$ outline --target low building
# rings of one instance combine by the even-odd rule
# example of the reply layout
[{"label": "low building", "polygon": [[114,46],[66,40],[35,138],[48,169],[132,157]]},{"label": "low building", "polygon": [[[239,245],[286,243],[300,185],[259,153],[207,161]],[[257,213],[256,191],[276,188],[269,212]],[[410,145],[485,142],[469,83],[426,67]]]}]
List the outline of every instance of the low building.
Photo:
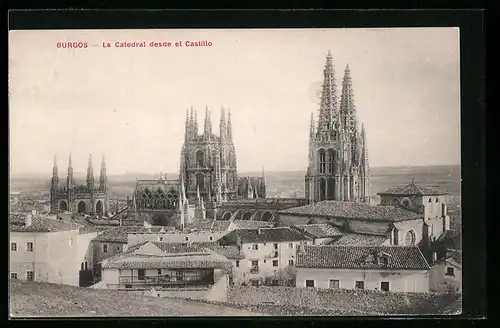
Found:
[{"label": "low building", "polygon": [[130,246],[142,243],[146,241],[154,241],[176,243],[186,243],[190,242],[195,243],[200,243],[215,242],[230,232],[226,230],[221,231],[209,230],[196,230],[186,231],[170,230],[164,229],[156,232],[152,230],[146,231],[142,230],[140,231],[133,231],[128,234],[127,244]]},{"label": "low building", "polygon": [[143,290],[175,287],[180,288],[184,287],[195,288],[207,288],[212,285],[224,274],[232,274],[232,263],[225,257],[212,250],[189,245],[174,244],[146,241],[146,242],[132,246],[125,252],[105,260],[101,263],[102,273],[102,281],[109,289],[122,289]]},{"label": "low building", "polygon": [[340,228],[327,223],[311,224],[299,225],[291,226],[291,228],[299,231],[313,240],[313,245],[322,245],[330,244],[336,241],[344,235]]},{"label": "low building", "polygon": [[80,248],[85,248],[85,245],[79,245],[82,241],[79,235],[80,225],[74,223],[51,219],[42,217],[35,213],[21,216],[15,215],[10,215],[10,278],[79,286],[80,274]]},{"label": "low building", "polygon": [[295,266],[296,258],[296,251],[300,244],[305,243],[313,244],[311,239],[298,231],[287,227],[282,227],[278,228],[238,229],[228,234],[219,240],[219,245],[232,245],[238,247],[244,258],[235,262],[234,279],[234,284],[248,283],[257,284],[265,278],[271,277],[277,274],[281,270]]},{"label": "low building", "polygon": [[297,255],[296,276],[296,287],[303,287],[357,289],[364,289],[386,291],[409,292],[429,292],[429,273],[430,267],[418,247],[412,246],[408,247],[402,246],[397,247],[387,246],[368,247],[360,246],[339,246],[321,245],[319,246],[305,246],[299,250]]},{"label": "low building", "polygon": [[462,288],[462,255],[460,250],[449,250],[446,255],[431,264],[430,279],[430,290],[434,292],[447,292],[451,291],[456,292],[461,292]]}]

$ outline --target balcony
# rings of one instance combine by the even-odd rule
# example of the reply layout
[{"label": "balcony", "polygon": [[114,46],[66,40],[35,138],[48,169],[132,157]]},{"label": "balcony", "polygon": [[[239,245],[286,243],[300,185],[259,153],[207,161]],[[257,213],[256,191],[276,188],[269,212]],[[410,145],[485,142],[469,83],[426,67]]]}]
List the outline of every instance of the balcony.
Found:
[{"label": "balcony", "polygon": [[123,275],[119,277],[119,288],[148,288],[152,287],[171,288],[206,288],[209,286],[214,284],[214,279],[213,275],[207,275],[204,277],[191,278],[187,278],[163,276],[146,276],[142,277],[134,276],[123,276]]},{"label": "balcony", "polygon": [[259,273],[259,267],[251,267],[250,269],[250,273],[254,274]]},{"label": "balcony", "polygon": [[271,259],[278,258],[279,255],[277,250],[276,250],[271,253],[266,255],[265,258],[267,259]]}]

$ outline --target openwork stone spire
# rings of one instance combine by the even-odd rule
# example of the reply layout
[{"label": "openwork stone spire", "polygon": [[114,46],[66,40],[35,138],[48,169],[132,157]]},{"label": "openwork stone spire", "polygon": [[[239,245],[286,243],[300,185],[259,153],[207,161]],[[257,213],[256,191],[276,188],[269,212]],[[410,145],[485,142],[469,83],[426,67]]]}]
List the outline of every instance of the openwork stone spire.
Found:
[{"label": "openwork stone spire", "polygon": [[92,155],[90,154],[89,156],[87,172],[87,185],[90,190],[92,190],[93,189],[95,180],[94,179],[92,161]]},{"label": "openwork stone spire", "polygon": [[321,101],[318,122],[318,132],[320,133],[326,130],[330,130],[335,128],[335,120],[337,116],[338,107],[337,102],[337,90],[332,56],[330,50],[326,58],[326,62],[324,70],[324,78],[321,97]]},{"label": "openwork stone spire", "polygon": [[354,95],[352,87],[352,82],[349,65],[347,64],[344,72],[344,76],[342,86],[342,91],[340,103],[340,112],[342,120],[342,124],[345,129],[354,136],[358,133],[357,128],[357,124],[356,109],[354,99]]}]

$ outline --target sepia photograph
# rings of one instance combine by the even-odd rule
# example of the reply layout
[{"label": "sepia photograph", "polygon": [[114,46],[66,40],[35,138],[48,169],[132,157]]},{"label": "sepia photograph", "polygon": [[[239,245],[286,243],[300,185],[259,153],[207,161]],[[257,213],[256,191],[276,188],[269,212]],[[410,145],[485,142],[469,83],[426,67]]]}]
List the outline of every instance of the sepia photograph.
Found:
[{"label": "sepia photograph", "polygon": [[233,29],[206,29],[10,30],[8,43],[9,147],[9,312],[11,318],[44,317],[367,316],[461,315],[462,311],[462,252],[460,114],[460,28],[425,28]]}]

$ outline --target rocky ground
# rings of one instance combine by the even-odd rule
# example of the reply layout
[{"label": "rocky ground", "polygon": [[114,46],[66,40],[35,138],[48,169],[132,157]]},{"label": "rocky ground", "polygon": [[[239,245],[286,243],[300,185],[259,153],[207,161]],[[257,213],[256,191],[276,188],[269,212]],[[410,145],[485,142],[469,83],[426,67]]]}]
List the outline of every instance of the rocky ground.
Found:
[{"label": "rocky ground", "polygon": [[113,291],[89,289],[55,284],[32,282],[26,282],[18,280],[11,280],[9,286],[10,300],[9,304],[11,317],[85,317],[118,316],[148,317],[153,316],[263,316],[261,314],[241,309],[236,309],[214,304],[203,304],[186,300],[148,297],[129,293],[124,291]]}]

